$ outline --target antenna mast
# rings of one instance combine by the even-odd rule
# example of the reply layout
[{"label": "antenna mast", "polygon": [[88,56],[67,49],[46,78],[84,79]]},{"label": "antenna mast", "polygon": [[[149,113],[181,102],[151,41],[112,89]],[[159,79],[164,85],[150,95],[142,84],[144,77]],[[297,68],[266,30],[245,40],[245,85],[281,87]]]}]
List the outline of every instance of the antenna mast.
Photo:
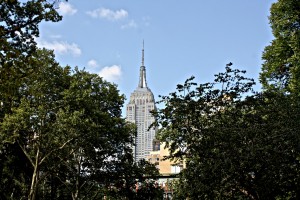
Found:
[{"label": "antenna mast", "polygon": [[142,66],[144,66],[144,41],[143,39],[143,43],[142,56]]}]

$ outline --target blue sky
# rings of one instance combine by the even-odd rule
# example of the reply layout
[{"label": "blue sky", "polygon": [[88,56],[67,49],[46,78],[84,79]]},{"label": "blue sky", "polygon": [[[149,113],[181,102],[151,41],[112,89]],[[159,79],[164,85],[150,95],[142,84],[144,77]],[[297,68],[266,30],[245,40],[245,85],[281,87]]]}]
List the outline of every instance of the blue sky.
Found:
[{"label": "blue sky", "polygon": [[163,0],[70,0],[59,5],[59,11],[63,16],[63,21],[56,23],[46,22],[40,25],[41,33],[37,41],[39,46],[54,49],[57,61],[63,66],[68,65],[81,68],[85,67],[86,70],[98,74],[107,80],[116,83],[121,93],[127,97],[127,103],[131,93],[138,85],[139,68],[141,63],[143,40],[145,44],[145,64],[147,72],[147,82],[157,101],[159,95],[166,95],[174,91],[178,83],[182,83],[191,76],[195,76],[197,82],[205,82],[213,80],[213,75],[224,70],[226,64],[232,62],[236,68],[247,70],[248,76],[257,79],[260,71],[262,62],[261,57],[264,47],[269,44],[273,38],[268,19],[270,6],[276,0],[189,0],[185,1]]}]

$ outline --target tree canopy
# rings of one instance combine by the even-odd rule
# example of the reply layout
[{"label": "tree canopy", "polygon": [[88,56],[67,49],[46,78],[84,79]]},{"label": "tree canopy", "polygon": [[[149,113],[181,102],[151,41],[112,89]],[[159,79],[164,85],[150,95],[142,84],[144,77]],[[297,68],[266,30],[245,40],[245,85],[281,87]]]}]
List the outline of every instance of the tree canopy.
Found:
[{"label": "tree canopy", "polygon": [[170,150],[170,158],[186,162],[186,167],[181,174],[175,194],[175,198],[181,199],[186,196],[192,199],[282,199],[299,199],[299,171],[300,167],[299,156],[299,147],[300,141],[299,130],[299,101],[282,93],[272,92],[256,93],[252,92],[253,79],[245,78],[244,71],[234,70],[226,66],[226,72],[217,74],[213,83],[199,84],[192,82],[193,78],[189,79],[183,84],[177,85],[177,91],[172,93],[168,96],[162,96],[162,101],[166,106],[156,113],[157,122],[161,127],[159,135],[159,139],[166,142]]},{"label": "tree canopy", "polygon": [[266,88],[275,88],[284,89],[289,92],[294,91],[299,91],[300,63],[300,0],[278,0],[278,2],[272,4],[270,11],[270,15],[269,20],[272,30],[274,36],[274,40],[264,50],[262,58],[264,62],[262,68],[260,79],[265,89]]},{"label": "tree canopy", "polygon": [[[114,193],[120,198],[129,198],[125,188],[135,187],[136,182],[143,184],[149,179],[140,178],[150,173],[153,178],[158,174],[157,169],[148,163],[135,164],[131,153],[136,126],[125,121],[120,113],[126,97],[118,92],[117,86],[104,80],[96,74],[92,74],[77,68],[72,69],[68,66],[62,67],[56,62],[53,51],[37,48],[34,39],[39,36],[39,24],[43,21],[58,22],[61,18],[54,7],[57,1],[47,0],[29,0],[25,1],[11,0],[5,0],[0,3],[0,127],[0,199],[80,199],[99,199]],[[159,188],[154,188],[149,194],[149,190],[132,191],[131,196],[144,195],[155,195]],[[122,183],[127,186],[119,185],[121,180],[129,180]],[[115,192],[111,192],[111,188],[116,188]],[[139,177],[135,179],[127,177]]]},{"label": "tree canopy", "polygon": [[5,112],[10,112],[10,108],[14,102],[14,97],[17,96],[18,90],[23,79],[25,77],[36,70],[36,59],[30,55],[36,51],[36,43],[34,39],[39,36],[39,24],[44,21],[58,22],[61,18],[55,8],[53,1],[43,0],[29,0],[25,1],[13,0],[3,0],[0,4],[0,11],[1,15],[0,20],[0,101],[1,105],[0,110],[0,122]]},{"label": "tree canopy", "polygon": [[[1,152],[1,182],[4,186],[2,192],[3,198],[21,199],[28,193],[28,199],[54,199],[61,198],[84,199],[97,199],[112,193],[106,190],[111,187],[117,188],[116,194],[122,198],[128,195],[137,196],[136,192],[128,193],[123,186],[117,187],[120,180],[124,180],[128,188],[134,187],[137,182],[145,183],[146,179],[139,179],[149,173],[153,177],[157,176],[157,168],[142,168],[148,164],[136,165],[133,160],[132,153],[133,138],[135,134],[135,126],[125,121],[121,116],[121,108],[124,102],[124,96],[120,94],[115,85],[105,81],[97,75],[76,69],[71,71],[70,67],[61,68],[54,58],[53,52],[44,49],[32,54],[32,58],[37,58],[38,69],[24,78],[19,88],[15,103],[11,108],[10,112],[5,114],[0,124]],[[130,181],[124,177],[137,177]],[[149,194],[154,195],[156,188]]]},{"label": "tree canopy", "polygon": [[231,199],[300,199],[299,169],[300,165],[299,102],[299,70],[300,64],[299,60],[300,30],[300,0],[279,0],[272,4],[269,20],[273,32],[274,38],[270,45],[265,48],[262,58],[264,62],[260,76],[260,80],[263,86],[263,91],[259,92],[253,91],[253,80],[244,77],[244,71],[229,68],[231,63],[226,66],[226,72],[217,74],[213,82],[200,84],[193,82],[193,77],[189,79],[183,84],[178,84],[176,91],[171,93],[167,96],[162,96],[159,102],[165,104],[164,108],[155,113],[157,121],[156,125],[161,127],[159,134],[159,139],[167,143],[170,150],[170,158],[186,162],[186,167],[179,176],[179,180],[175,182],[175,199]]},{"label": "tree canopy", "polygon": [[[56,1],[42,0],[5,0],[0,3],[0,193],[0,199],[99,199],[106,197],[113,199],[160,199],[163,191],[154,183],[159,171],[145,160],[135,164],[132,154],[133,139],[136,133],[136,127],[121,117],[121,110],[126,97],[118,92],[117,86],[104,80],[95,74],[67,66],[63,67],[56,62],[53,51],[37,48],[34,39],[39,36],[39,24],[43,21],[58,22],[61,18],[55,8]],[[154,126],[160,127],[158,138],[161,142],[166,142],[171,154],[168,158],[185,162],[186,168],[180,173],[175,185],[175,199],[300,199],[300,109],[299,92],[300,62],[299,58],[300,40],[300,2],[296,0],[279,0],[271,6],[270,24],[275,38],[265,49],[262,57],[264,61],[260,78],[264,88],[262,92],[253,91],[254,80],[245,76],[245,71],[231,68],[231,63],[227,65],[224,72],[215,75],[215,80],[208,83],[195,83],[193,76],[177,86],[176,91],[161,97],[160,102],[166,106],[154,113],[156,120]]]}]

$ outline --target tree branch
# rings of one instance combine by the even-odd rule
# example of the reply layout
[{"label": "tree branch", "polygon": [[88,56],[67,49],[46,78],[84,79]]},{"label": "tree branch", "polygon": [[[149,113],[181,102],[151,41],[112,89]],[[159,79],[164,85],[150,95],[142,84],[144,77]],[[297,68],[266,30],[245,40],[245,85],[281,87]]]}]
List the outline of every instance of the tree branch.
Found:
[{"label": "tree branch", "polygon": [[17,142],[19,146],[22,150],[25,155],[30,162],[33,167],[35,166],[34,162],[33,161],[30,157],[30,156],[25,149],[25,147],[24,149],[18,140]]},{"label": "tree branch", "polygon": [[41,160],[39,164],[42,164],[46,158],[47,158],[54,152],[62,149],[70,142],[75,138],[73,138],[68,140],[64,143],[64,144],[59,147],[55,149],[54,149],[45,155]]}]

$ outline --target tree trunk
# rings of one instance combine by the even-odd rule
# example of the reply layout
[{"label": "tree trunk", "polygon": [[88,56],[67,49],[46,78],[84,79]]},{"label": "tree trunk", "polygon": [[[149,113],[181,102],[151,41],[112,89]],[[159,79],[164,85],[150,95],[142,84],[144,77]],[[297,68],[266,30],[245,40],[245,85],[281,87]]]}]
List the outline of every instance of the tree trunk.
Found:
[{"label": "tree trunk", "polygon": [[39,161],[39,149],[38,147],[36,154],[34,167],[34,171],[33,172],[31,184],[30,191],[28,198],[28,200],[35,200],[36,196],[37,187],[38,181],[38,175],[39,171],[38,173]]},{"label": "tree trunk", "polygon": [[[79,196],[80,188],[80,183],[79,181],[81,169],[81,157],[82,156],[78,155],[77,160],[77,173],[75,185],[75,193],[73,194],[72,195],[73,200],[78,200]],[[77,156],[75,152],[74,154],[75,158]],[[81,154],[80,148],[79,151]]]}]

